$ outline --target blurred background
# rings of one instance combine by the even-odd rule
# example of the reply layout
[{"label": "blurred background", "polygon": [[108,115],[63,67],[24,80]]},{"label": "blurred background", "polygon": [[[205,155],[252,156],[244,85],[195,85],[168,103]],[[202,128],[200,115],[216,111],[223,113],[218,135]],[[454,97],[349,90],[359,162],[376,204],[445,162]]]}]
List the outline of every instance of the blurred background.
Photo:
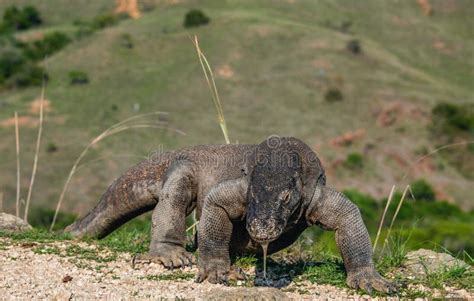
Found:
[{"label": "blurred background", "polygon": [[[303,140],[319,154],[328,175],[328,185],[343,191],[360,206],[371,235],[375,235],[381,214],[393,185],[397,188],[387,216],[392,216],[402,191],[409,184],[414,192],[405,199],[396,223],[396,233],[408,241],[411,247],[446,248],[453,252],[474,252],[472,234],[474,227],[474,145],[468,142],[474,141],[474,2],[469,0],[351,1],[294,1],[76,0],[1,0],[0,6],[0,192],[3,196],[3,211],[15,213],[17,171],[14,112],[18,112],[21,171],[21,199],[26,200],[33,166],[39,121],[41,86],[45,76],[44,122],[35,181],[31,197],[30,222],[34,225],[48,225],[72,166],[85,147],[106,129],[133,116],[159,111],[168,113],[146,117],[147,123],[166,124],[167,129],[132,128],[110,136],[91,147],[81,162],[66,192],[61,210],[64,223],[89,210],[111,182],[129,167],[142,160],[155,150],[170,150],[190,145],[225,143],[211,98],[193,42],[195,34],[213,70],[232,143],[258,143],[270,135],[295,136]],[[333,241],[331,232],[318,239]],[[315,230],[305,237],[312,242]]]}]

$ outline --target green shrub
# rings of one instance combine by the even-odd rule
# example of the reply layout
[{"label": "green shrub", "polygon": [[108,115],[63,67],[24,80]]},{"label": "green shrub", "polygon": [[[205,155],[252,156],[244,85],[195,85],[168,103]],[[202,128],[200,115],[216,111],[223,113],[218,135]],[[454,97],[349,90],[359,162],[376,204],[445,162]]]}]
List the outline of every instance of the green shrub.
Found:
[{"label": "green shrub", "polygon": [[[28,220],[33,227],[43,229],[49,229],[54,216],[55,211],[47,208],[39,207],[34,207],[29,211]],[[72,214],[68,213],[59,212],[55,226],[55,230],[64,229],[68,225],[74,222],[76,216]]]},{"label": "green shrub", "polygon": [[96,16],[92,21],[91,26],[92,30],[97,30],[112,26],[118,23],[118,19],[116,15],[112,14],[104,14]]},{"label": "green shrub", "polygon": [[58,149],[57,145],[55,143],[51,142],[49,142],[46,148],[46,152],[51,153],[53,153],[57,151]]},{"label": "green shrub", "polygon": [[3,15],[3,21],[2,26],[4,29],[23,30],[40,25],[42,22],[40,15],[36,8],[32,6],[25,6],[22,10],[15,6],[11,6],[6,8]]},{"label": "green shrub", "polygon": [[348,42],[346,46],[347,50],[354,54],[358,54],[361,53],[361,49],[360,42],[358,40],[354,39]]},{"label": "green shrub", "polygon": [[440,123],[444,126],[444,130],[448,131],[452,129],[463,131],[474,131],[474,106],[465,104],[464,106],[447,103],[440,103],[433,108],[432,113],[433,119],[433,123]]},{"label": "green shrub", "polygon": [[19,88],[30,86],[40,86],[43,82],[43,78],[46,82],[49,78],[49,77],[43,68],[34,64],[30,62],[30,63],[26,64],[16,73],[8,80],[8,85],[13,86]]},{"label": "green shrub", "polygon": [[334,102],[343,100],[343,95],[340,89],[338,88],[333,87],[328,89],[325,94],[324,97],[327,102]]},{"label": "green shrub", "polygon": [[0,51],[0,84],[4,81],[20,70],[25,63],[25,59],[20,52],[13,49],[8,49],[4,51]]},{"label": "green shrub", "polygon": [[184,23],[184,27],[187,28],[196,27],[208,24],[210,22],[210,18],[205,15],[202,11],[197,9],[193,9],[193,10],[188,11],[185,16]]},{"label": "green shrub", "polygon": [[25,55],[29,58],[33,60],[40,60],[60,50],[70,43],[71,39],[65,34],[61,32],[53,32],[45,35],[43,39],[32,42],[34,43],[28,44],[25,48]]},{"label": "green shrub", "polygon": [[89,83],[89,79],[87,74],[85,72],[81,71],[73,70],[74,71],[70,71],[68,75],[69,76],[70,84],[73,85],[81,85]]},{"label": "green shrub", "polygon": [[357,153],[350,153],[347,157],[345,162],[345,166],[351,169],[361,169],[363,166],[363,157],[361,154]]},{"label": "green shrub", "polygon": [[75,34],[74,34],[76,39],[80,39],[89,36],[94,33],[94,28],[93,30],[90,26],[82,25],[76,30]]},{"label": "green shrub", "polygon": [[435,193],[431,185],[424,180],[422,179],[421,179],[414,182],[410,185],[412,190],[413,196],[414,196],[416,200],[431,201],[435,201],[436,197],[435,198]]},{"label": "green shrub", "polygon": [[133,40],[130,34],[126,33],[125,33],[121,35],[120,38],[121,45],[125,48],[130,49],[132,49],[134,46]]}]

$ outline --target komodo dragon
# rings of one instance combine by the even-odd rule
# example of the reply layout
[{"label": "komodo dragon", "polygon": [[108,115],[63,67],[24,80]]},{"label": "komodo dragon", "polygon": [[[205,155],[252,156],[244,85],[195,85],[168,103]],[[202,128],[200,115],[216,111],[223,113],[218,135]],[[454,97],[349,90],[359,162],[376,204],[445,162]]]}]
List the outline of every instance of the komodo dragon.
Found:
[{"label": "komodo dragon", "polygon": [[259,145],[208,145],[192,147],[165,153],[145,161],[130,169],[112,183],[94,209],[85,216],[66,228],[73,236],[88,236],[102,238],[127,221],[147,211],[153,210],[149,256],[169,268],[180,267],[191,264],[194,260],[192,255],[185,250],[185,218],[195,209],[199,221],[198,230],[199,270],[196,282],[207,280],[213,283],[225,283],[229,277],[237,275],[231,265],[230,256],[242,254],[262,254],[261,245],[268,245],[269,254],[276,252],[292,244],[308,226],[317,225],[325,229],[336,231],[336,241],[342,255],[347,274],[347,284],[353,288],[391,292],[395,290],[395,286],[380,276],[374,268],[370,238],[357,207],[342,194],[326,186],[324,171],[316,154],[303,142],[295,138],[282,138],[271,136]]}]

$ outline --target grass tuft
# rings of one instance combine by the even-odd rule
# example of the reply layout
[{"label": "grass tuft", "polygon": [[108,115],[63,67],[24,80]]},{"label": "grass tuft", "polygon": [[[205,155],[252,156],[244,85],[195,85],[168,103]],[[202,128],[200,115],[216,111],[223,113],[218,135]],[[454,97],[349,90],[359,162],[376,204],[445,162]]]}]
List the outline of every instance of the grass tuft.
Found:
[{"label": "grass tuft", "polygon": [[148,280],[155,281],[185,281],[189,280],[194,279],[195,275],[196,274],[192,273],[181,271],[177,271],[172,273],[167,273],[156,275],[148,275],[144,278]]}]

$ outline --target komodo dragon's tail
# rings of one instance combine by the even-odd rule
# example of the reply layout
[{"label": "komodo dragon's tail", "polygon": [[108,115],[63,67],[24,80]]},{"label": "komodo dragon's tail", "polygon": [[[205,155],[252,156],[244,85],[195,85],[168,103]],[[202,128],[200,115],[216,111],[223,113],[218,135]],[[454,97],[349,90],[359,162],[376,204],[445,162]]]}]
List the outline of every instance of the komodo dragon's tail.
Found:
[{"label": "komodo dragon's tail", "polygon": [[107,190],[102,196],[98,204],[88,214],[66,227],[65,232],[71,233],[74,237],[81,237],[85,236],[97,238],[103,238],[120,226],[135,217],[153,209],[157,205],[159,192],[161,188],[162,183],[161,179],[167,166],[166,162],[153,161],[149,160],[141,163],[130,169],[112,183]]}]

